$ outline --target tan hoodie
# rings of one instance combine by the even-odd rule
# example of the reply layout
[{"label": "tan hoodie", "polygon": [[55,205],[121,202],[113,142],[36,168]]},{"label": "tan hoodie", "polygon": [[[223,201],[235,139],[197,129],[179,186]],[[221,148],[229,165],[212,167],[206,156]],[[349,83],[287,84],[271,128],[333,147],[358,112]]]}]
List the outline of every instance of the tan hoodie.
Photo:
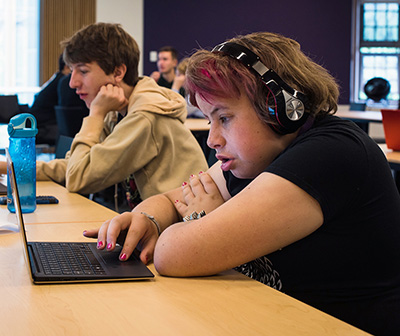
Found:
[{"label": "tan hoodie", "polygon": [[116,125],[117,112],[110,112],[103,121],[88,116],[84,119],[80,132],[75,136],[70,150],[67,154],[65,159],[57,159],[47,163],[37,161],[37,180],[53,180],[59,183],[65,184],[69,191],[87,194],[97,192],[124,180],[132,174],[134,178],[142,199],[170,190],[179,186],[192,175],[206,170],[208,166],[203,153],[196,140],[184,124],[187,112],[184,99],[178,94],[168,89],[158,86],[155,81],[147,77],[142,77],[130,95],[126,116]]}]

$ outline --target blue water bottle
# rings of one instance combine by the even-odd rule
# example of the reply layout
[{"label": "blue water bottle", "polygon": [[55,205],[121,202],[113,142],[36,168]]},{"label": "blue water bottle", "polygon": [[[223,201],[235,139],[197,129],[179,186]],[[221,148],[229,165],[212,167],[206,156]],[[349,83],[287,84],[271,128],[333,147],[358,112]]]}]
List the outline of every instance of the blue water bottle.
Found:
[{"label": "blue water bottle", "polygon": [[[9,152],[14,165],[21,205],[22,213],[30,213],[36,210],[36,161],[35,138],[38,131],[36,125],[36,120],[34,116],[28,113],[23,113],[12,117],[8,125],[9,143]],[[14,213],[15,209],[10,186],[9,177],[8,178],[7,207],[10,212]],[[27,121],[30,120],[30,127],[27,127]]]}]

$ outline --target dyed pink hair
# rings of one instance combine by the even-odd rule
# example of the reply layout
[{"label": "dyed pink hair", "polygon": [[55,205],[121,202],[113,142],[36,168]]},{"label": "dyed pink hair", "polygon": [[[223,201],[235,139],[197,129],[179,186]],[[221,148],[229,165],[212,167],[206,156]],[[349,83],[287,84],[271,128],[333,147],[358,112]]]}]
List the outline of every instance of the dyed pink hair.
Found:
[{"label": "dyed pink hair", "polygon": [[[264,91],[264,88],[260,81],[244,66],[238,61],[234,61],[230,58],[220,53],[214,53],[204,50],[200,50],[190,58],[186,75],[186,83],[185,88],[189,95],[191,104],[198,107],[196,100],[196,95],[210,103],[216,98],[239,98],[243,90],[253,104],[255,109],[261,108],[265,108],[265,98],[262,104],[264,106],[258,106],[256,96],[259,91]],[[266,95],[262,93],[263,97]]]}]

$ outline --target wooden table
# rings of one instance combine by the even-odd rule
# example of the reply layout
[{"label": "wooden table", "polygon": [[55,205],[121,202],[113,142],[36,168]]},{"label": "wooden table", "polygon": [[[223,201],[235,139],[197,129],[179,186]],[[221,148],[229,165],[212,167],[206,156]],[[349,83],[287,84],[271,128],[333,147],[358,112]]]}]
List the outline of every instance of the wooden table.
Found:
[{"label": "wooden table", "polygon": [[345,106],[339,105],[338,111],[334,114],[337,116],[346,119],[352,120],[358,122],[382,122],[382,115],[380,111],[353,111],[347,110]]},{"label": "wooden table", "polygon": [[[38,286],[31,284],[23,257],[22,246],[17,233],[0,233],[0,317],[0,335],[106,335],[110,334],[133,335],[289,335],[367,335],[366,333],[271,288],[234,271],[228,271],[212,277],[196,278],[170,278],[157,275],[153,265],[148,266],[156,275],[154,280],[132,282],[56,285],[44,285]],[[28,240],[52,241],[61,239],[67,241],[84,241],[82,230],[97,227],[103,222],[93,219],[108,215],[109,211],[100,205],[93,203],[87,199],[78,197],[80,201],[76,203],[76,195],[63,191],[59,186],[39,183],[38,190],[46,190],[60,199],[60,205],[53,205],[58,211],[37,207],[36,215],[27,226]],[[69,224],[65,223],[66,216],[77,221]],[[8,210],[1,207],[1,221],[6,217],[3,212]]]},{"label": "wooden table", "polygon": [[[65,223],[78,222],[102,222],[115,216],[115,212],[109,209],[89,200],[81,195],[75,193],[71,193],[65,188],[51,181],[41,181],[37,183],[37,195],[50,195],[55,196],[59,199],[59,204],[38,204],[35,212],[28,214],[24,214],[24,220],[26,224],[35,223]],[[0,222],[8,221],[16,224],[16,218],[14,214],[9,213],[6,207],[2,205],[0,208]]]},{"label": "wooden table", "polygon": [[188,118],[187,120],[186,118],[185,124],[190,130],[194,132],[199,131],[209,131],[210,125],[209,127],[209,122],[207,119],[197,118]]},{"label": "wooden table", "polygon": [[386,156],[390,165],[393,170],[400,171],[400,152],[398,151],[391,151],[386,153]]},{"label": "wooden table", "polygon": [[350,111],[348,105],[339,105],[337,111],[335,115],[344,119],[352,120],[354,122],[367,133],[369,133],[369,124],[372,122],[378,123],[382,123],[382,115],[380,111]]},{"label": "wooden table", "polygon": [[384,151],[390,165],[391,165],[392,169],[400,170],[400,152],[398,151],[394,151],[386,149],[388,150]]},{"label": "wooden table", "polygon": [[384,153],[389,163],[389,164],[393,170],[397,170],[400,171],[400,151],[394,151],[390,149],[387,148],[386,144],[379,144],[380,147]]}]

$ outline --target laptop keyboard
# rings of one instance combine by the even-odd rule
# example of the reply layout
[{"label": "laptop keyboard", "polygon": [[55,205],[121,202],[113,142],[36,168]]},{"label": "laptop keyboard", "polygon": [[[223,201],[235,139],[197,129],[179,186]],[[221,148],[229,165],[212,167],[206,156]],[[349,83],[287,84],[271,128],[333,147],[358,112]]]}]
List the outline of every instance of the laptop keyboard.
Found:
[{"label": "laptop keyboard", "polygon": [[96,274],[101,275],[105,275],[106,273],[99,262],[90,249],[86,244],[74,243],[38,243],[37,245],[38,254],[45,274],[52,275],[92,275]]}]

